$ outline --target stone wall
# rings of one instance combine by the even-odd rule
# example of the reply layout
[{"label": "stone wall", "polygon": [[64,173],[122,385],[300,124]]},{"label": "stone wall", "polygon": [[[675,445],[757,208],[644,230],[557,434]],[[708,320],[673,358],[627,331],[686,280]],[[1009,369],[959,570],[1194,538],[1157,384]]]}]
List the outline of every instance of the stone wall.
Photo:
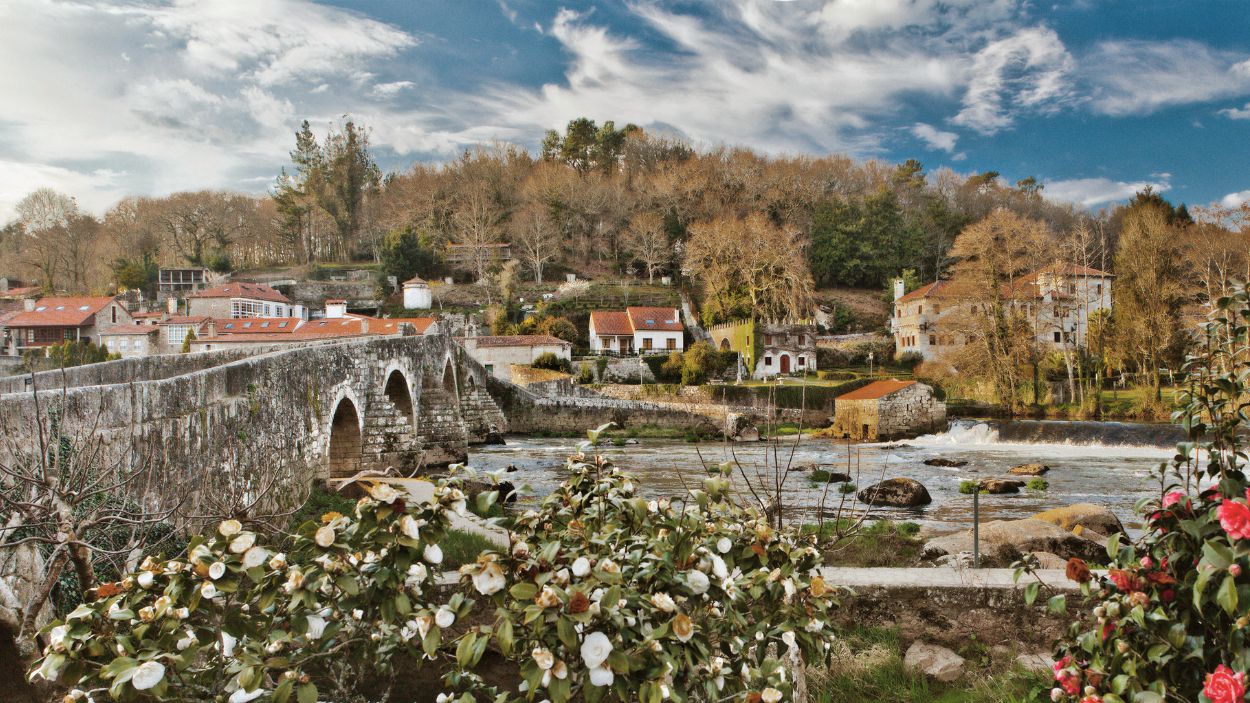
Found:
[{"label": "stone wall", "polygon": [[[464,460],[468,444],[507,430],[507,420],[485,389],[486,374],[457,343],[442,335],[374,339],[265,353],[175,375],[171,366],[156,366],[156,380],[78,386],[63,392],[55,390],[0,395],[0,427],[6,432],[29,432],[37,401],[45,409],[56,406],[64,416],[63,432],[72,435],[88,427],[118,456],[130,449],[153,456],[164,475],[162,496],[146,496],[155,504],[166,505],[184,495],[196,496],[230,485],[276,476],[295,485],[329,477],[329,456],[356,441],[363,447],[359,467],[406,469]],[[348,416],[354,410],[355,432],[334,434],[334,418]],[[202,355],[201,364],[230,357],[214,353]],[[79,371],[86,379],[92,373],[107,377],[103,370]]]},{"label": "stone wall", "polygon": [[880,398],[852,400],[841,399],[837,401],[832,433],[836,437],[848,436],[859,441],[886,441],[946,430],[947,424],[945,403],[937,400],[930,385],[915,383]]},{"label": "stone wall", "polygon": [[33,379],[30,373],[0,378],[0,396],[13,393],[29,392],[33,388],[46,389],[74,388],[86,386],[124,384],[134,381],[158,380],[199,371],[256,355],[258,350],[230,350],[185,354],[169,354],[99,363],[36,373]]}]

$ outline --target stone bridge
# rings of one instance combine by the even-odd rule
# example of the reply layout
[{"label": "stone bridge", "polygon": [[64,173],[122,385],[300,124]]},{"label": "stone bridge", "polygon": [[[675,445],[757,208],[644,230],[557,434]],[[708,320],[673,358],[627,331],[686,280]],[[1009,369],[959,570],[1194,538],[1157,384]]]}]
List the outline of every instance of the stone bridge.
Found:
[{"label": "stone bridge", "polygon": [[507,430],[507,420],[486,389],[487,373],[457,344],[447,336],[412,336],[342,342],[256,353],[216,352],[148,357],[0,379],[0,429],[7,433],[31,432],[33,417],[60,416],[63,435],[91,433],[116,450],[155,452],[170,486],[195,485],[200,492],[217,482],[201,480],[215,474],[284,472],[301,481],[348,476],[362,469],[396,468],[408,474],[419,468],[465,460],[469,444],[482,442]]}]

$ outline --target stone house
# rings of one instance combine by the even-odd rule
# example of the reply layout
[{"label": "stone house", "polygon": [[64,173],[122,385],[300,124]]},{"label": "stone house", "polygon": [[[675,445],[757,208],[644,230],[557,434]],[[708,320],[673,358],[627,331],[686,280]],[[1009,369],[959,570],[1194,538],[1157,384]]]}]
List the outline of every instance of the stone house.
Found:
[{"label": "stone house", "polygon": [[100,331],[100,342],[111,354],[118,354],[122,359],[148,356],[165,352],[160,347],[160,330],[158,326],[142,324],[111,325]]},{"label": "stone house", "polygon": [[682,352],[685,346],[685,329],[677,309],[661,307],[628,307],[623,311],[595,311],[591,313],[588,331],[591,352],[598,354],[615,354],[619,355]]},{"label": "stone house", "polygon": [[26,350],[40,349],[67,341],[79,341],[100,344],[99,331],[108,326],[132,324],[134,320],[124,305],[114,297],[49,297],[37,299],[25,299],[22,310],[5,322],[11,339],[10,348],[12,354],[20,354]]},{"label": "stone house", "polygon": [[835,398],[833,433],[834,438],[848,438],[865,442],[888,441],[927,433],[945,431],[947,424],[945,403],[936,398],[931,386],[909,380],[890,379],[877,381]]},{"label": "stone house", "polygon": [[817,369],[816,328],[809,324],[769,323],[746,320],[715,325],[708,329],[713,345],[721,351],[736,351],[753,378],[760,379],[795,373],[815,373]]},{"label": "stone house", "polygon": [[505,335],[466,337],[459,340],[469,354],[485,368],[486,372],[502,380],[511,381],[511,365],[529,366],[542,354],[551,353],[564,360],[571,360],[571,343],[549,335]]},{"label": "stone house", "polygon": [[255,283],[231,282],[190,294],[186,297],[188,316],[205,316],[218,319],[262,317],[275,318],[304,317],[304,310],[280,292],[267,285]]},{"label": "stone house", "polygon": [[[1091,318],[1100,311],[1111,311],[1113,274],[1082,266],[1055,265],[1032,272],[1002,287],[1002,296],[1013,311],[1023,314],[1030,323],[1037,344],[1044,349],[1082,348],[1086,345]],[[940,280],[904,295],[903,281],[894,281],[894,312],[891,322],[897,355],[914,352],[931,361],[966,344],[966,334],[960,330],[975,324],[974,317],[984,312],[978,304],[969,300],[972,296],[957,296],[952,281]]]},{"label": "stone house", "polygon": [[158,270],[158,283],[157,300],[162,302],[171,298],[178,299],[205,290],[223,277],[201,267],[177,268],[169,268],[163,267]]}]

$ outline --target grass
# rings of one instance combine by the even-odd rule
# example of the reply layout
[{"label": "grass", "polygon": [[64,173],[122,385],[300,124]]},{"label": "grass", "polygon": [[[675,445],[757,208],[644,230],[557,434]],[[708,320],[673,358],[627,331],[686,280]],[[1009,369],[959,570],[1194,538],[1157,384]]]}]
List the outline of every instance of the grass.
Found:
[{"label": "grass", "polygon": [[1013,668],[1006,671],[994,672],[976,668],[988,659],[984,645],[973,641],[960,654],[969,660],[964,678],[948,685],[930,681],[922,673],[910,671],[903,665],[902,644],[896,630],[861,628],[844,633],[841,643],[846,645],[827,669],[813,669],[808,672],[809,696],[811,700],[829,703],[1037,703],[1049,700],[1049,682],[1047,676]]},{"label": "grass", "polygon": [[483,551],[499,548],[484,537],[477,534],[453,529],[449,529],[439,543],[444,556],[444,560],[441,566],[445,570],[451,570],[456,569],[465,564],[474,562]]},{"label": "grass", "polygon": [[[851,536],[836,538],[840,527],[844,532],[853,526],[852,521],[844,519],[839,521],[826,521],[820,529],[821,540],[829,542],[824,549],[826,565],[838,567],[873,567],[906,566],[916,563],[923,547],[923,540],[919,538],[919,525],[909,522],[898,522],[883,520],[863,523]],[[817,533],[816,524],[807,524],[802,527],[805,534]]]}]

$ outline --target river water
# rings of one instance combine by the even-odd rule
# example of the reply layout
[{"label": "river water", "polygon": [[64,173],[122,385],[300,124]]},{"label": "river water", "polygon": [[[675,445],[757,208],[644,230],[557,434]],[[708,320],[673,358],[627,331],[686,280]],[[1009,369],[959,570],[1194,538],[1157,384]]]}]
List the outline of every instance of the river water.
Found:
[{"label": "river water", "polygon": [[[972,524],[972,496],[959,493],[960,481],[1005,475],[1012,466],[1036,461],[1050,466],[1048,491],[1021,490],[1020,494],[980,495],[981,520],[1027,517],[1045,509],[1084,501],[1109,506],[1130,528],[1140,520],[1132,508],[1139,498],[1158,495],[1157,467],[1171,458],[1176,443],[1182,439],[1178,427],[1165,425],[1064,421],[990,421],[956,420],[947,432],[896,443],[852,445],[808,438],[783,438],[779,445],[706,443],[693,444],[672,440],[639,440],[639,444],[621,447],[601,446],[597,450],[637,477],[641,494],[655,497],[682,495],[685,486],[698,486],[704,474],[701,466],[736,460],[735,484],[749,498],[749,486],[774,482],[774,467],[816,463],[829,470],[850,474],[861,489],[884,478],[907,477],[923,482],[933,500],[930,505],[913,509],[873,507],[872,515],[916,522],[938,530],[966,528]],[[479,471],[516,467],[506,478],[523,489],[522,503],[537,501],[562,481],[564,458],[576,451],[577,439],[509,437],[506,445],[473,448],[469,463]],[[789,471],[781,488],[788,518],[813,519],[822,509],[828,516],[840,505],[835,483],[827,493],[823,485],[811,482],[803,472]],[[924,459],[940,458],[969,462],[964,467],[948,468],[924,465]]]}]

